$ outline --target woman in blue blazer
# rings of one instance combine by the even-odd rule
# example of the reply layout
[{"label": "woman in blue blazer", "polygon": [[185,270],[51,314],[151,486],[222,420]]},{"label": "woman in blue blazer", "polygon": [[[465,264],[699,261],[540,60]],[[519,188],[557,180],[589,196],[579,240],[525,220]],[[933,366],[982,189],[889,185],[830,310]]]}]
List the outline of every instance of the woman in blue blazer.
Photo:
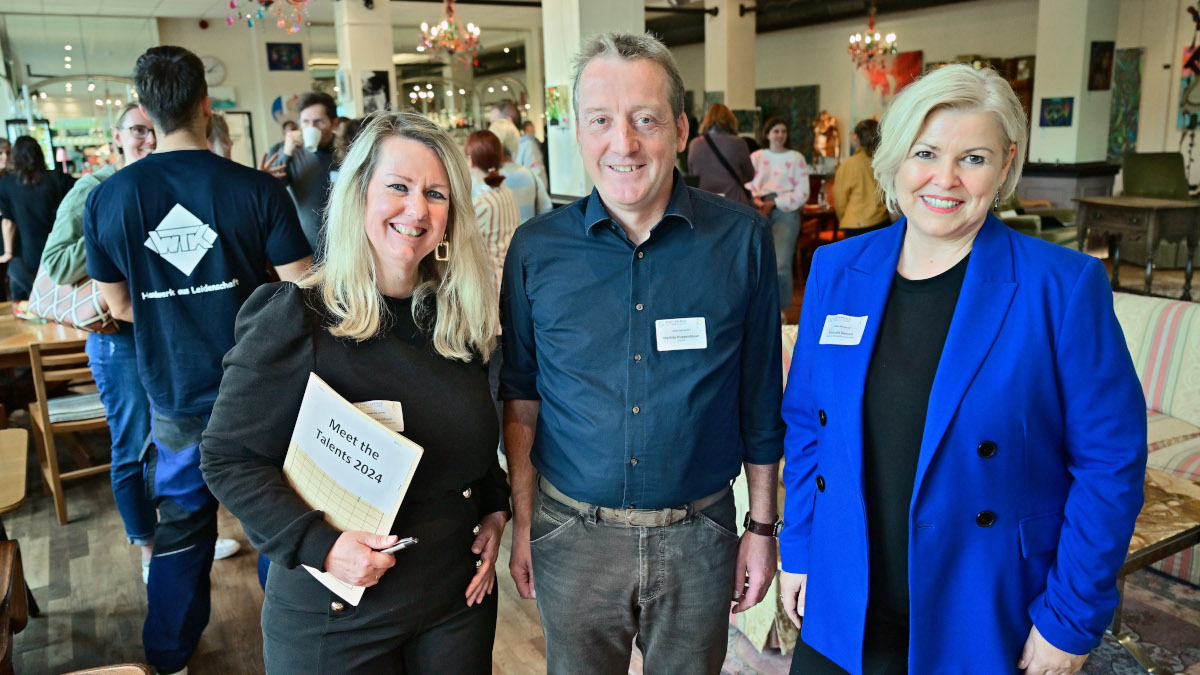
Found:
[{"label": "woman in blue blazer", "polygon": [[786,423],[785,525],[780,537],[783,601],[794,621],[805,618],[792,673],[1075,673],[1100,640],[1118,601],[1115,583],[1141,505],[1146,452],[1145,401],[1112,307],[1112,296],[1101,262],[1086,255],[1013,232],[988,212],[1016,188],[1026,150],[1027,122],[1014,92],[994,71],[951,65],[923,77],[898,95],[884,119],[873,168],[890,208],[906,215],[891,227],[819,249],[806,286],[799,336],[782,409]]}]

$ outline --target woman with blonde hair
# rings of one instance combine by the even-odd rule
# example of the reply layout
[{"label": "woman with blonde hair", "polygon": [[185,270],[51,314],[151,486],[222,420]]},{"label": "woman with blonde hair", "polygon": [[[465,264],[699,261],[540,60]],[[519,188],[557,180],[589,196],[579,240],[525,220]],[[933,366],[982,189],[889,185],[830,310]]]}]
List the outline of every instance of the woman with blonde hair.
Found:
[{"label": "woman with blonde hair", "polygon": [[699,128],[700,135],[691,141],[688,150],[688,173],[699,177],[699,187],[750,207],[754,206],[753,198],[744,185],[755,178],[755,171],[746,143],[737,135],[739,122],[727,106],[718,103],[710,106]]},{"label": "woman with blonde hair", "polygon": [[[417,113],[383,111],[370,115],[344,162],[325,214],[324,259],[296,283],[278,283],[255,291],[238,316],[236,345],[225,358],[221,390],[201,447],[203,474],[214,494],[241,520],[252,543],[272,561],[261,618],[267,672],[489,673],[496,618],[495,563],[501,534],[509,516],[507,481],[497,462],[498,425],[488,388],[486,362],[496,343],[497,311],[491,265],[474,218],[467,162],[448,134]],[[406,436],[425,449],[389,536],[337,531],[289,487],[281,471],[309,373],[314,372],[349,401],[388,400],[402,404]],[[321,569],[347,584],[370,587],[356,608],[348,605],[299,566]],[[400,537],[416,537],[420,544],[394,554],[380,553]]]},{"label": "woman with blonde hair", "polygon": [[1142,502],[1146,452],[1145,400],[1116,316],[1104,266],[1097,258],[1012,231],[989,211],[1015,191],[1029,138],[1026,115],[1008,83],[994,71],[952,64],[924,76],[898,94],[884,117],[872,168],[889,206],[905,216],[890,226],[819,249],[806,285],[796,350],[784,396],[786,523],[779,536],[783,608],[802,630],[792,664],[793,674],[1010,673],[1065,675],[1077,672],[1104,635],[1118,601],[1116,582]]}]

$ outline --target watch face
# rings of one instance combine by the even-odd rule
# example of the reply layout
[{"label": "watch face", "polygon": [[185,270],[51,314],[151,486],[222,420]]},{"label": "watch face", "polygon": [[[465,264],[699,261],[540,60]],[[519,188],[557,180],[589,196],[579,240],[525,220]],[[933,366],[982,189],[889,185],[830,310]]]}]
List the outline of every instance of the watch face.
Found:
[{"label": "watch face", "polygon": [[225,68],[222,62],[213,56],[206,56],[201,59],[205,72],[205,79],[207,84],[211,86],[219,84],[225,78]]}]

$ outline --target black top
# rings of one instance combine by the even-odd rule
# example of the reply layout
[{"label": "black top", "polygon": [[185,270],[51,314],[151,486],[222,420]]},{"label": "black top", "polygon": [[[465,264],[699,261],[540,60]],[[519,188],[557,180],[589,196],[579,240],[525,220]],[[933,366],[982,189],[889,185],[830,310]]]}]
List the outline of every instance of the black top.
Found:
[{"label": "black top", "polygon": [[[276,564],[292,569],[301,563],[322,570],[324,559],[340,533],[324,521],[321,512],[311,510],[284,481],[282,468],[309,374],[313,371],[348,401],[393,400],[402,403],[406,437],[425,449],[390,533],[417,537],[421,543],[399,556],[386,578],[398,594],[436,595],[444,602],[462,602],[467,583],[475,571],[472,529],[482,515],[509,510],[507,478],[497,462],[498,424],[488,385],[486,367],[477,359],[465,363],[438,355],[412,319],[409,300],[387,299],[389,329],[381,336],[362,342],[332,337],[319,295],[288,282],[258,287],[237,317],[235,347],[226,355],[220,391],[201,445],[203,476],[216,497],[243,523],[250,542]],[[389,596],[377,590],[367,595]],[[295,578],[311,580],[306,573]]]},{"label": "black top", "polygon": [[16,223],[17,233],[14,255],[21,257],[31,271],[36,271],[48,236],[54,225],[58,206],[75,181],[70,175],[57,171],[45,171],[36,185],[22,185],[18,174],[10,173],[0,178],[0,215]]},{"label": "black top", "polygon": [[873,616],[901,626],[908,626],[908,519],[930,392],[969,261],[969,255],[949,270],[933,278],[915,281],[895,274],[867,374],[863,401],[865,505],[867,515],[870,571],[869,610]]}]

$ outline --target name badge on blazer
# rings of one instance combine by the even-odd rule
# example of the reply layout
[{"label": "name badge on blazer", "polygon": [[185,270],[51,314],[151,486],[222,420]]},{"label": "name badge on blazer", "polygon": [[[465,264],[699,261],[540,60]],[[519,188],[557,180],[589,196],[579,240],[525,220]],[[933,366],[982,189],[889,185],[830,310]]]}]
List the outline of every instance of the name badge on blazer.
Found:
[{"label": "name badge on blazer", "polygon": [[852,346],[860,344],[868,318],[867,316],[856,317],[840,314],[827,315],[818,344],[827,344]]}]

